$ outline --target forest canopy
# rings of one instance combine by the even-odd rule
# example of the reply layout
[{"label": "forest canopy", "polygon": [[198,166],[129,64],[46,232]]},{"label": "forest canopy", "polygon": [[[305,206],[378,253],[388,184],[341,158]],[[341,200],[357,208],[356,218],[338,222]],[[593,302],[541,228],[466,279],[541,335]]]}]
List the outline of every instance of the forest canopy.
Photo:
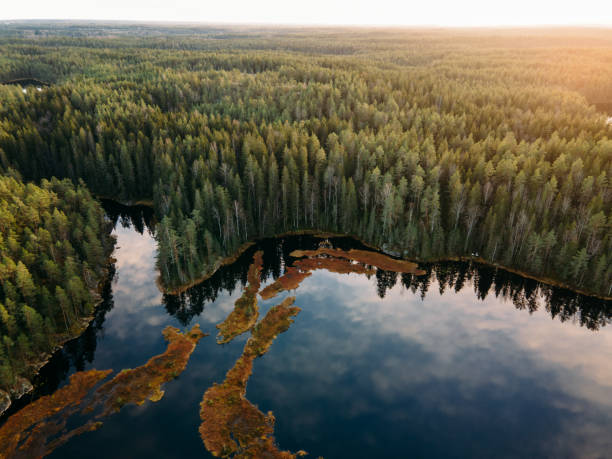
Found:
[{"label": "forest canopy", "polygon": [[2,338],[0,345],[0,389],[9,389],[19,385],[19,378],[31,377],[43,355],[55,350],[58,343],[83,330],[82,317],[91,316],[99,298],[98,289],[105,276],[105,270],[115,242],[109,235],[109,226],[99,205],[83,185],[75,186],[68,180],[43,179],[39,186],[30,183],[26,184],[11,176],[0,176],[0,331]]},{"label": "forest canopy", "polygon": [[[24,266],[36,280],[34,293],[3,286],[2,307],[17,319],[3,321],[3,336],[20,343],[8,323],[20,324],[15,330],[25,330],[33,307],[51,330],[65,327],[92,303],[85,293],[62,306],[56,287],[67,293],[67,283],[76,279],[88,287],[86,273],[98,272],[107,250],[102,214],[88,193],[125,202],[150,202],[157,217],[158,264],[162,283],[168,290],[192,282],[219,266],[220,261],[254,238],[304,230],[320,230],[353,235],[392,254],[417,260],[469,257],[510,268],[606,297],[612,294],[612,124],[612,37],[606,29],[472,30],[273,29],[102,24],[12,23],[0,28],[0,81],[11,84],[0,85],[0,172],[24,179],[3,178],[3,186],[23,199],[44,199],[35,209],[52,214],[57,206],[69,221],[67,238],[57,238],[78,253],[74,256],[67,247],[59,260],[74,260],[71,272],[62,268],[60,277],[22,253],[23,243],[3,242],[15,266]],[[55,223],[38,214],[38,220],[3,223],[3,241],[8,241],[7,230],[26,238],[43,228],[57,236]],[[42,338],[34,345],[5,344],[2,352],[30,353],[46,346]],[[35,255],[52,261],[55,237]],[[19,79],[41,80],[50,86],[14,83]],[[77,188],[55,179],[69,179]]]}]

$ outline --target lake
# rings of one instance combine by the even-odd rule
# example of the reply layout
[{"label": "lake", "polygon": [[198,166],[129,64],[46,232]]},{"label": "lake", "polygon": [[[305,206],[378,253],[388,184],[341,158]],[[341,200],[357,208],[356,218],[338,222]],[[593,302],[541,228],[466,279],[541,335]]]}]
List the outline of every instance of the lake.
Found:
[{"label": "lake", "polygon": [[[312,458],[435,457],[608,457],[612,448],[612,303],[552,287],[500,270],[470,263],[420,264],[423,276],[366,268],[367,274],[314,269],[296,287],[265,300],[258,296],[259,322],[272,317],[271,307],[295,296],[291,325],[267,338],[267,352],[260,341],[254,356],[243,403],[255,417],[272,412],[273,418],[265,417],[280,451],[306,451]],[[225,344],[217,344],[217,325],[226,319],[246,287],[256,254],[261,251],[260,293],[298,259],[295,250],[315,250],[322,246],[332,250],[366,249],[353,239],[297,236],[259,241],[234,263],[221,268],[214,276],[178,296],[162,295],[156,284],[156,243],[150,231],[150,212],[145,208],[125,208],[107,203],[107,212],[116,222],[117,249],[114,278],[107,288],[96,318],[83,336],[67,344],[40,373],[32,404],[19,403],[2,420],[3,428],[16,419],[21,411],[68,385],[70,375],[84,371],[113,369],[110,379],[120,370],[141,367],[168,348],[161,332],[168,326],[191,331],[196,323],[207,336],[198,340],[183,368],[175,367],[173,378],[162,385],[163,398],[139,406],[123,401],[112,414],[98,415],[94,431],[78,431],[48,455],[53,458],[212,457],[200,435],[200,403],[208,389],[229,387],[227,374],[249,355],[247,340],[256,331],[243,333]],[[46,454],[51,440],[88,422],[92,416],[80,407],[92,405],[98,396],[91,394],[44,419],[60,426],[53,435],[41,434],[43,427],[30,434],[44,437],[36,454]],[[218,427],[212,417],[205,419],[209,431]],[[343,264],[350,271],[360,271],[362,266]],[[208,403],[209,414],[217,405]]]}]

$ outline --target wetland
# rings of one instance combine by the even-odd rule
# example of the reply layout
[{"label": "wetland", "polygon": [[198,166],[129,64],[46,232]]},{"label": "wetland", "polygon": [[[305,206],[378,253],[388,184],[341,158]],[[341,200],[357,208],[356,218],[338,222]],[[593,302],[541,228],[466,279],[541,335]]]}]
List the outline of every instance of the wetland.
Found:
[{"label": "wetland", "polygon": [[305,235],[260,240],[204,281],[177,295],[162,294],[157,286],[156,249],[150,214],[143,207],[125,207],[105,202],[106,214],[114,223],[117,242],[113,275],[103,294],[104,300],[88,330],[55,354],[36,379],[34,393],[16,404],[0,421],[0,457],[92,457],[321,457],[493,457],[603,457],[612,446],[612,375],[608,364],[612,356],[611,303],[541,283],[503,270],[466,262],[415,264],[389,258],[349,238]]}]

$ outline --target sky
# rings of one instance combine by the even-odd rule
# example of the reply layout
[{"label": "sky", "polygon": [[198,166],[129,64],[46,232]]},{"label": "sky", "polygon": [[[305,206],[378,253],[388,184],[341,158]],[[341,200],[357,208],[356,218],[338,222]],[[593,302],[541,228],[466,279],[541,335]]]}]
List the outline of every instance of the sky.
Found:
[{"label": "sky", "polygon": [[80,19],[195,22],[210,23],[237,23],[306,25],[310,24],[335,25],[475,26],[552,25],[601,25],[612,26],[612,0],[515,0],[503,2],[492,0],[324,0],[90,0],[39,0],[17,1],[5,1],[0,10],[0,20],[29,19]]}]

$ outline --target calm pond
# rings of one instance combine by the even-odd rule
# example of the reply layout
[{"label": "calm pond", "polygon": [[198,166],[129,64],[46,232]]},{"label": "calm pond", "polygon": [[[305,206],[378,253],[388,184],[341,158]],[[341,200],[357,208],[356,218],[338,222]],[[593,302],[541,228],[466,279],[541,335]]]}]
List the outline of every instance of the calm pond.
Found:
[{"label": "calm pond", "polygon": [[[461,263],[419,265],[427,274],[418,276],[377,270],[369,274],[342,274],[324,269],[313,270],[297,287],[266,300],[258,296],[259,320],[267,319],[271,307],[294,295],[293,323],[285,331],[267,339],[268,351],[258,347],[244,397],[255,414],[273,412],[273,438],[280,451],[307,451],[312,458],[489,457],[609,457],[612,446],[612,305],[491,268]],[[94,322],[82,337],[69,343],[44,369],[37,382],[39,401],[69,383],[69,376],[81,371],[114,369],[106,381],[122,369],[141,367],[168,348],[162,332],[168,325],[189,331],[197,323],[208,336],[200,338],[182,372],[179,364],[172,379],[162,385],[163,399],[138,406],[116,398],[116,412],[95,418],[102,423],[55,444],[51,440],[90,421],[88,410],[56,413],[52,421],[61,426],[22,457],[44,453],[57,446],[48,458],[210,457],[215,420],[205,420],[209,442],[206,447],[200,434],[200,405],[207,390],[226,379],[226,373],[248,354],[245,346],[252,333],[248,331],[225,344],[217,344],[217,325],[225,320],[244,291],[256,251],[263,251],[260,290],[273,283],[296,258],[288,255],[295,250],[315,250],[322,244],[345,250],[365,248],[352,240],[298,236],[262,241],[245,252],[234,264],[222,268],[211,278],[179,296],[163,296],[156,285],[156,242],[149,232],[147,210],[112,206],[107,209],[111,218],[117,219],[116,273]],[[20,415],[17,407],[0,421],[4,429]],[[211,410],[224,406],[211,401],[201,404]],[[46,425],[32,432],[34,437],[50,425]]]}]

